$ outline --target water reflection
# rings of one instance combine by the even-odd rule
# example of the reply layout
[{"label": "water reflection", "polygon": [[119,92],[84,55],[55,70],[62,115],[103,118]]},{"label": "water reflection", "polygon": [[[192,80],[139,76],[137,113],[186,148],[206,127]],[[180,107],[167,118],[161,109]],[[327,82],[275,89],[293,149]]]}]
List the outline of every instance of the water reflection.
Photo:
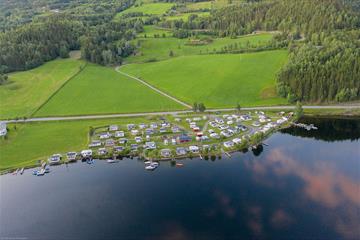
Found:
[{"label": "water reflection", "polygon": [[331,142],[335,141],[348,140],[358,140],[360,137],[360,118],[335,118],[307,117],[303,117],[299,122],[307,124],[314,124],[319,129],[317,130],[308,131],[302,128],[291,128],[283,130],[280,132],[290,134],[294,136],[298,136],[317,139]]},{"label": "water reflection", "polygon": [[[255,158],[246,161],[246,165],[254,174],[254,179],[259,183],[271,188],[284,188],[288,185],[294,185],[291,179],[295,177],[301,181],[301,185],[300,192],[297,192],[296,201],[301,201],[299,204],[305,204],[310,200],[316,203],[324,209],[328,209],[320,213],[327,215],[323,218],[335,228],[338,233],[345,237],[354,239],[360,236],[360,217],[359,213],[360,205],[360,187],[359,179],[353,179],[337,169],[336,166],[327,164],[327,159],[316,159],[316,162],[308,162],[303,159],[301,155],[295,155],[291,150],[289,151],[284,147],[277,147],[269,150],[264,159],[259,159]],[[293,222],[292,217],[283,210],[277,210],[273,215],[271,219],[271,224],[275,227],[284,227]]]}]

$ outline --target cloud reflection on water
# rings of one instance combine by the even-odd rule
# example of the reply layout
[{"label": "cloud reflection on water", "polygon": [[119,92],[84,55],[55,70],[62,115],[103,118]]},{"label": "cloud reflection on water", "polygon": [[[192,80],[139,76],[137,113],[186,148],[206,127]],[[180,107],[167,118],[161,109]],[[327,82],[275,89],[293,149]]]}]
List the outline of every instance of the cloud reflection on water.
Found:
[{"label": "cloud reflection on water", "polygon": [[[305,203],[310,200],[321,205],[324,210],[321,214],[326,222],[335,227],[336,231],[343,236],[351,239],[360,237],[360,232],[359,228],[360,222],[360,183],[341,172],[332,164],[328,164],[327,160],[317,160],[316,163],[310,163],[301,159],[295,159],[293,154],[288,154],[284,148],[274,148],[266,155],[265,159],[259,159],[255,158],[247,160],[244,165],[254,173],[254,179],[260,184],[270,187],[280,187],[287,184],[287,177],[296,177],[301,180],[303,186],[299,193]],[[291,218],[281,211],[274,214],[271,222],[275,227],[280,219],[287,223]]]}]

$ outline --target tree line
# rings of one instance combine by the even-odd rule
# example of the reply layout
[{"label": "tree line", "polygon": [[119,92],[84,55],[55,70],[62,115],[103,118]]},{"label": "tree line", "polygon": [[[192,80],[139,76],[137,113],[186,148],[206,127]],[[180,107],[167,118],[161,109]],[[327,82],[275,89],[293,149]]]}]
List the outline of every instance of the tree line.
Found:
[{"label": "tree line", "polygon": [[47,61],[54,59],[60,56],[65,57],[67,56],[69,51],[75,49],[79,49],[79,43],[78,39],[83,31],[83,26],[80,22],[68,20],[58,17],[53,17],[42,23],[32,23],[16,29],[0,34],[0,72],[7,72],[31,69],[40,65]]}]

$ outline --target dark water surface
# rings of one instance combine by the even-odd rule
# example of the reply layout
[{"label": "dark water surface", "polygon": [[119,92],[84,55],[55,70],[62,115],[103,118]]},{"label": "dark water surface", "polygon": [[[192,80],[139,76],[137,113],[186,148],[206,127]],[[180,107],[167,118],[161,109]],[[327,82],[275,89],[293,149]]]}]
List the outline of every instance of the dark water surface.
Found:
[{"label": "dark water surface", "polygon": [[320,130],[308,132],[300,129],[291,129],[275,134],[265,142],[270,146],[264,146],[262,151],[235,154],[231,159],[224,157],[215,161],[195,159],[184,160],[182,168],[171,167],[169,162],[162,162],[154,172],[145,171],[142,161],[127,159],[113,165],[99,160],[93,165],[78,163],[53,167],[51,173],[43,177],[31,176],[31,170],[27,170],[22,176],[4,175],[0,177],[0,238],[41,239],[190,239],[360,239],[360,120],[304,119],[305,122],[315,122]]}]

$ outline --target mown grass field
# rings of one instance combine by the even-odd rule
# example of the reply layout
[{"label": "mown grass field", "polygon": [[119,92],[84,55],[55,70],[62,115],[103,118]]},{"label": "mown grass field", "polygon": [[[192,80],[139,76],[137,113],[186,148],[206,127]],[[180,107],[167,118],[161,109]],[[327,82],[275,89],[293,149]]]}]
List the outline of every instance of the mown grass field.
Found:
[{"label": "mown grass field", "polygon": [[29,116],[57,90],[61,86],[70,78],[80,70],[80,66],[84,65],[83,61],[71,59],[60,59],[52,61],[32,70],[28,71],[13,73],[9,75],[10,83],[2,86],[0,86],[0,118],[2,119]]},{"label": "mown grass field", "polygon": [[143,4],[137,7],[134,6],[125,10],[125,11],[120,12],[116,15],[114,19],[115,21],[120,19],[123,15],[130,13],[139,12],[143,13],[145,15],[161,15],[168,11],[174,4],[170,3],[146,3],[148,4]]},{"label": "mown grass field", "polygon": [[137,123],[142,119],[134,118],[129,119],[125,118],[123,119],[90,120],[74,121],[44,122],[20,124],[16,124],[16,129],[14,129],[15,124],[10,124],[7,139],[0,139],[0,170],[11,168],[14,168],[26,165],[27,166],[35,164],[39,160],[46,160],[51,154],[58,153],[62,153],[70,151],[79,151],[87,148],[89,131],[91,127],[95,127],[113,124],[120,124],[132,122]]},{"label": "mown grass field", "polygon": [[200,55],[177,57],[169,60],[157,62],[141,64],[131,64],[123,66],[121,70],[127,73],[134,75],[143,79],[162,90],[188,103],[199,102],[203,102],[208,107],[214,108],[229,107],[233,107],[238,103],[244,106],[249,106],[279,104],[285,104],[286,100],[276,97],[275,91],[275,80],[277,72],[287,59],[287,50],[277,50],[271,51],[247,54]]},{"label": "mown grass field", "polygon": [[207,9],[211,9],[212,5],[212,1],[204,1],[204,2],[188,3],[186,4],[186,8],[190,10],[197,11],[195,10]]},{"label": "mown grass field", "polygon": [[184,13],[176,15],[171,16],[167,16],[166,19],[167,20],[180,20],[182,19],[184,21],[188,21],[189,16],[192,15],[197,15],[199,17],[209,16],[210,14],[210,12],[193,12],[189,13]]},{"label": "mown grass field", "polygon": [[[171,37],[159,38],[155,38],[151,37],[143,38],[143,33],[139,34],[141,46],[138,50],[139,53],[135,56],[131,56],[124,60],[128,63],[143,62],[164,60],[170,58],[169,53],[171,49],[174,53],[174,57],[188,55],[203,54],[208,52],[211,53],[214,49],[219,50],[223,47],[228,45],[237,43],[240,47],[240,45],[244,46],[248,42],[252,44],[260,44],[265,43],[271,40],[273,34],[267,33],[247,36],[241,37],[235,39],[229,38],[219,38],[213,39],[213,42],[205,45],[188,45],[188,39],[180,39]],[[150,26],[147,30],[147,36],[151,36],[150,31],[156,31],[152,28]],[[158,33],[163,33],[160,31],[166,31],[160,29]]]},{"label": "mown grass field", "polygon": [[144,25],[144,32],[141,33],[137,36],[140,38],[145,38],[145,34],[146,36],[146,38],[154,38],[155,33],[161,37],[162,37],[164,33],[166,37],[169,37],[173,35],[172,31],[171,30],[154,27],[153,25]]},{"label": "mown grass field", "polygon": [[101,114],[110,113],[144,112],[183,109],[184,107],[169,99],[159,94],[134,80],[117,73],[114,69],[100,66],[93,64],[88,64],[83,71],[69,82],[40,109],[35,115],[38,116],[53,116],[76,115]]}]

